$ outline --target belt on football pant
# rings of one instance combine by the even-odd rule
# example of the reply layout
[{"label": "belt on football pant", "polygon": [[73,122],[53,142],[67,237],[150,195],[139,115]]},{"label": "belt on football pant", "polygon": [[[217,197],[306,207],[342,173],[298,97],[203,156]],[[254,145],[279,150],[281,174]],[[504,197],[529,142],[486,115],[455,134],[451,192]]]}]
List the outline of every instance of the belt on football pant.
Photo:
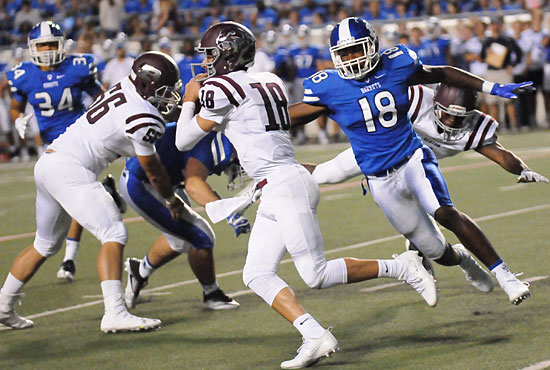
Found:
[{"label": "belt on football pant", "polygon": [[267,183],[268,182],[267,179],[264,179],[260,181],[256,184],[255,189],[258,190],[263,188]]},{"label": "belt on football pant", "polygon": [[382,171],[380,171],[374,174],[368,175],[368,177],[385,177],[389,175],[397,170],[408,162],[412,156],[413,155],[409,155],[404,158],[397,163],[393,166],[389,168]]}]

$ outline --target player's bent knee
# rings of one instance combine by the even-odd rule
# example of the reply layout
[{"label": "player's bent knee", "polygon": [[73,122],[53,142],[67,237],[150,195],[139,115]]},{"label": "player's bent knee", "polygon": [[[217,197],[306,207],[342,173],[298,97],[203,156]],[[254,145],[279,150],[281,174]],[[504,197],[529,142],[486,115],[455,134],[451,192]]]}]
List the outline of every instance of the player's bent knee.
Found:
[{"label": "player's bent knee", "polygon": [[279,292],[289,286],[284,281],[273,272],[266,271],[262,272],[250,273],[243,271],[243,282],[267,303],[271,306]]},{"label": "player's bent knee", "polygon": [[111,227],[104,230],[99,230],[97,237],[102,244],[104,244],[107,242],[115,242],[126,246],[128,239],[128,235],[127,230],[122,221],[114,223]]},{"label": "player's bent knee", "polygon": [[38,253],[42,256],[46,258],[56,254],[62,247],[63,243],[63,239],[58,240],[56,241],[52,241],[44,239],[36,235],[33,244],[33,246]]}]

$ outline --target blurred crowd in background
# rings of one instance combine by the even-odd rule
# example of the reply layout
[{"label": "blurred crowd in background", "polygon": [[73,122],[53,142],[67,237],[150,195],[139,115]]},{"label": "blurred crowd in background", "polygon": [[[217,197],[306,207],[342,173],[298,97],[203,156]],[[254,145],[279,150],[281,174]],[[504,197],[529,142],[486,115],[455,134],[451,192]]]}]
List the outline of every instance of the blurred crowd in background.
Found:
[{"label": "blurred crowd in background", "polygon": [[[330,31],[335,23],[349,16],[359,16],[372,22],[377,30],[381,49],[401,43],[414,50],[426,65],[454,65],[491,80],[502,83],[533,80],[538,92],[525,95],[512,102],[479,94],[479,109],[494,116],[501,124],[501,132],[550,128],[550,14],[544,11],[550,5],[548,0],[474,0],[454,1],[408,0],[296,0],[264,1],[242,0],[94,0],[85,2],[74,0],[0,0],[0,161],[28,160],[35,151],[32,136],[38,134],[38,129],[31,130],[27,141],[20,141],[13,132],[13,124],[8,114],[10,101],[5,72],[23,60],[28,60],[27,40],[29,29],[42,20],[53,20],[63,27],[67,41],[65,47],[69,53],[92,53],[98,67],[100,81],[108,87],[127,75],[136,56],[145,51],[160,50],[171,54],[179,64],[183,85],[192,77],[189,63],[201,62],[193,50],[202,32],[219,21],[232,20],[246,25],[257,35],[258,47],[254,71],[275,71],[287,84],[292,104],[302,99],[302,80],[320,70],[333,67],[328,47]],[[324,117],[312,132],[293,131],[294,143],[326,143],[345,140],[338,128]]]}]

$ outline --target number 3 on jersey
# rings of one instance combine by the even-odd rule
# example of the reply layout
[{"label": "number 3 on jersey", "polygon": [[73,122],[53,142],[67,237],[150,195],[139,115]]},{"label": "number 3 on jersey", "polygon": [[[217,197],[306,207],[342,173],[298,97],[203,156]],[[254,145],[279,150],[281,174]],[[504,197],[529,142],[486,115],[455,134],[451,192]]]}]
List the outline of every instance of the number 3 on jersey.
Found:
[{"label": "number 3 on jersey", "polygon": [[[389,128],[393,126],[397,123],[397,112],[395,99],[390,91],[379,91],[374,97],[374,106],[379,112],[378,116],[376,117],[382,127]],[[372,108],[366,96],[358,100],[358,102],[361,108],[367,129],[367,132],[372,132],[376,131],[375,121],[373,117]]]},{"label": "number 3 on jersey", "polygon": [[[255,89],[257,89],[261,96],[265,107],[268,118],[268,125],[265,125],[266,131],[281,130],[290,130],[290,120],[287,105],[288,107],[288,101],[281,87],[275,82],[265,84],[265,88],[261,83],[251,83],[250,86]],[[276,106],[278,119],[276,118],[271,101],[266,91],[266,88],[268,92]]]}]

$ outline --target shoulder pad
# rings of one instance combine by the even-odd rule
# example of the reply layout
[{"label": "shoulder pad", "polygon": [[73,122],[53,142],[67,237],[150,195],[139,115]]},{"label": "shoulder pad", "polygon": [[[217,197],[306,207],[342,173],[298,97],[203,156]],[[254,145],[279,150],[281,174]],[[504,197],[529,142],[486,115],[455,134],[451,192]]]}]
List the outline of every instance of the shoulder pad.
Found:
[{"label": "shoulder pad", "polygon": [[89,76],[97,74],[97,68],[94,62],[94,57],[90,54],[72,54],[67,56],[67,64],[68,68],[75,71],[77,75],[85,76]]}]

